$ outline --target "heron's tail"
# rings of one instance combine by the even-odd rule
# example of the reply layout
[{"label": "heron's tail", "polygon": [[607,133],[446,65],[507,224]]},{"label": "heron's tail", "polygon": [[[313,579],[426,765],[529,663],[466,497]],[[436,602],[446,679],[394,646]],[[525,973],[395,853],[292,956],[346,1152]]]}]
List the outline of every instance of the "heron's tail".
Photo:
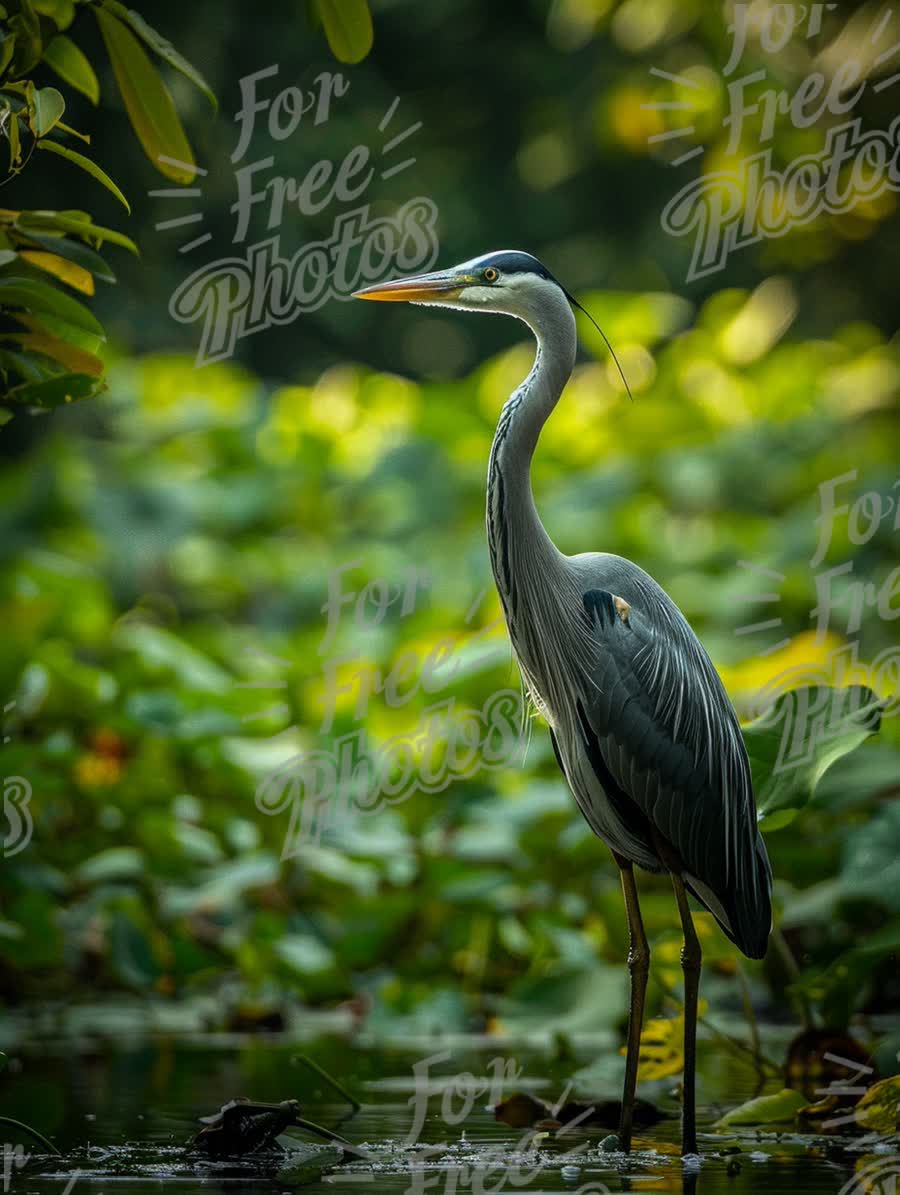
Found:
[{"label": "heron's tail", "polygon": [[772,906],[771,901],[772,869],[762,837],[758,832],[747,867],[738,869],[735,879],[727,892],[720,895],[715,894],[704,884],[688,874],[684,877],[687,886],[695,896],[714,916],[725,933],[738,947],[744,955],[752,959],[761,959],[765,955],[772,926]]}]

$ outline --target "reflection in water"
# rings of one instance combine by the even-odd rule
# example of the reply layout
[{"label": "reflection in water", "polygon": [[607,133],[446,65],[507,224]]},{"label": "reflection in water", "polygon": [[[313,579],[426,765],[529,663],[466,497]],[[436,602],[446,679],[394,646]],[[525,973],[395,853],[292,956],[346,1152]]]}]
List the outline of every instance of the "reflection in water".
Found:
[{"label": "reflection in water", "polygon": [[[387,1195],[541,1192],[670,1192],[691,1195],[785,1195],[839,1191],[853,1175],[853,1157],[810,1148],[810,1139],[788,1134],[723,1138],[711,1129],[723,1110],[751,1096],[757,1084],[753,1069],[705,1042],[701,1058],[701,1161],[695,1168],[680,1158],[678,1108],[671,1081],[646,1085],[642,1093],[667,1115],[642,1133],[630,1157],[602,1150],[606,1129],[547,1131],[532,1137],[494,1118],[490,1080],[462,1118],[446,1114],[458,1104],[460,1073],[487,1077],[501,1049],[495,1041],[453,1049],[445,1066],[431,1069],[427,1113],[418,1119],[413,1065],[439,1052],[440,1041],[423,1041],[420,1050],[358,1046],[337,1037],[301,1047],[364,1101],[354,1116],[324,1082],[297,1061],[297,1047],[276,1038],[244,1038],[162,1039],[124,1046],[101,1042],[30,1046],[13,1053],[13,1071],[0,1080],[0,1113],[35,1124],[66,1152],[65,1164],[33,1159],[26,1171],[11,1173],[9,1189],[33,1195],[62,1195],[76,1168],[81,1174],[73,1191],[99,1191],[114,1182],[117,1195],[134,1195],[161,1181],[176,1182],[182,1195],[208,1195],[210,1186],[271,1195],[300,1187],[317,1195],[370,1188]],[[346,1162],[337,1149],[303,1140],[285,1158],[221,1164],[200,1162],[183,1151],[200,1118],[237,1095],[271,1103],[295,1097],[303,1104],[303,1115],[365,1147],[366,1156]],[[618,1055],[609,1056],[610,1078],[598,1079],[598,1050],[560,1064],[540,1052],[504,1044],[502,1055],[516,1060],[516,1086],[552,1104],[573,1080],[572,1095],[610,1096],[616,1091]],[[588,1067],[592,1080],[579,1082],[579,1071]],[[449,1085],[458,1100],[441,1098]]]}]

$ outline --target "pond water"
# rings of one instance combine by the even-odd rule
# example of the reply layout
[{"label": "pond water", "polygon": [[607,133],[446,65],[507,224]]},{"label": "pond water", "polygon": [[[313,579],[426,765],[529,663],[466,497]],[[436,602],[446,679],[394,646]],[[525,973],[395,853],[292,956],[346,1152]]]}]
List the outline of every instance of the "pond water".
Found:
[{"label": "pond water", "polygon": [[[747,1060],[711,1041],[701,1041],[699,1091],[702,1162],[695,1168],[681,1160],[674,1079],[641,1086],[641,1092],[669,1116],[638,1135],[630,1157],[600,1148],[610,1129],[595,1126],[550,1134],[529,1146],[525,1130],[497,1122],[491,1105],[520,1090],[552,1104],[560,1098],[615,1097],[622,1064],[612,1041],[578,1045],[572,1052],[477,1038],[434,1038],[379,1044],[332,1034],[300,1042],[278,1035],[138,1036],[135,1040],[92,1036],[24,1041],[7,1048],[12,1065],[0,1081],[0,1114],[35,1125],[59,1147],[62,1159],[34,1154],[22,1170],[6,1154],[7,1190],[38,1195],[104,1191],[126,1194],[173,1183],[186,1194],[215,1186],[234,1191],[334,1193],[367,1190],[387,1193],[527,1192],[678,1191],[738,1195],[765,1190],[770,1195],[888,1189],[896,1159],[883,1154],[863,1155],[850,1138],[827,1140],[793,1133],[715,1132],[711,1126],[723,1112],[760,1091],[760,1079]],[[333,1148],[291,1132],[304,1147],[277,1162],[201,1163],[183,1152],[201,1118],[238,1095],[266,1102],[298,1097],[307,1118],[335,1130],[360,1148],[360,1156],[343,1162]],[[355,1115],[298,1057],[300,1051],[340,1079],[364,1105]],[[501,1082],[504,1065],[517,1073]],[[764,1090],[781,1087],[776,1078]]]}]

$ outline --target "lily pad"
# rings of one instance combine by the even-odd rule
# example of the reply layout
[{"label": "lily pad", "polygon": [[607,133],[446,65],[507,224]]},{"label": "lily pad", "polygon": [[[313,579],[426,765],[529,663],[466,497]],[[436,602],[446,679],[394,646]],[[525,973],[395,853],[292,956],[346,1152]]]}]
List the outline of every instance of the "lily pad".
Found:
[{"label": "lily pad", "polygon": [[800,1109],[806,1105],[807,1101],[799,1091],[784,1089],[776,1093],[752,1099],[727,1113],[716,1122],[715,1127],[719,1128],[749,1125],[768,1125],[793,1123]]},{"label": "lily pad", "polygon": [[895,1075],[874,1084],[860,1100],[856,1110],[857,1120],[865,1130],[892,1134],[900,1131],[900,1076]]}]

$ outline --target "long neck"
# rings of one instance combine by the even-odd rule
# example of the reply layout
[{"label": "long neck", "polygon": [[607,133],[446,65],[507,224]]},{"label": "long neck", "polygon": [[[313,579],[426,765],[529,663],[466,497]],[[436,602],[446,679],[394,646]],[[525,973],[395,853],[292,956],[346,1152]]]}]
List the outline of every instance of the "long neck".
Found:
[{"label": "long neck", "polygon": [[529,323],[538,343],[534,364],[526,380],[515,390],[503,408],[494,437],[489,463],[487,493],[487,530],[493,573],[511,628],[525,577],[534,575],[533,569],[556,569],[563,559],[545,530],[535,506],[529,469],[542,427],[556,405],[574,366],[576,343],[575,321],[567,302],[560,293],[558,303],[543,305],[540,314],[516,312]]}]

